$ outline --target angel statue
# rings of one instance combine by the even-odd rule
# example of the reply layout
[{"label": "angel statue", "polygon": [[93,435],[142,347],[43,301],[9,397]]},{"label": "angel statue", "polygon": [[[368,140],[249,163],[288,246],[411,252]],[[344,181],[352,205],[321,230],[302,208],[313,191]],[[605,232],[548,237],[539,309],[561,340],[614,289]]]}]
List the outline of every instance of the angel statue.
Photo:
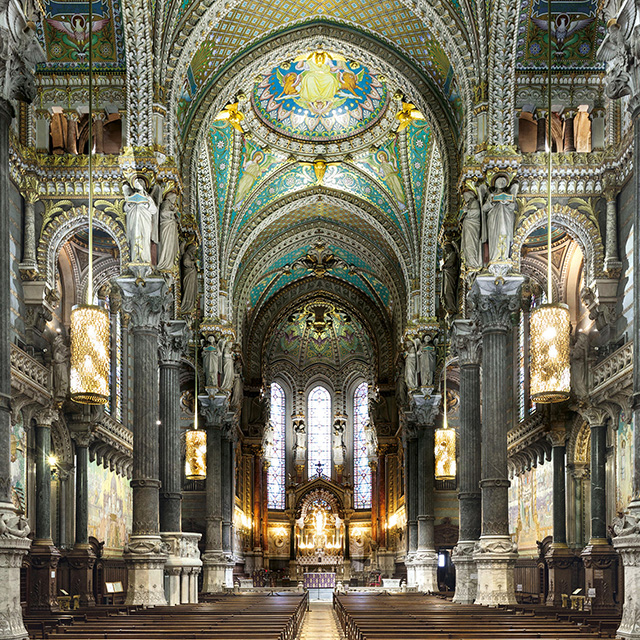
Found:
[{"label": "angel statue", "polygon": [[181,312],[186,313],[191,312],[196,306],[198,292],[197,269],[197,260],[196,256],[197,246],[193,243],[189,243],[182,249],[181,267],[182,265]]},{"label": "angel statue", "polygon": [[462,194],[464,202],[460,219],[462,224],[461,241],[462,257],[466,271],[480,271],[483,265],[481,239],[481,226],[482,212],[481,208],[485,193],[483,184],[479,184],[477,193],[469,188],[465,189]]},{"label": "angel statue", "polygon": [[173,270],[179,250],[178,223],[177,195],[175,191],[170,191],[165,197],[162,202],[159,209],[159,225],[158,234],[160,241],[160,245],[157,265],[157,269],[163,271]]},{"label": "angel statue", "polygon": [[499,174],[495,181],[493,192],[483,207],[486,216],[483,220],[483,227],[482,242],[488,241],[489,247],[489,263],[506,262],[510,258],[511,245],[513,241],[514,228],[517,204],[516,197],[519,186],[517,182],[513,182],[509,188],[507,177]]},{"label": "angel statue", "polygon": [[130,184],[125,182],[123,186],[123,191],[125,198],[124,209],[126,216],[127,236],[130,247],[130,258],[132,264],[151,264],[151,242],[158,243],[157,230],[158,205],[160,189],[159,185],[155,185],[150,194],[145,188],[142,178],[136,176],[132,179]]},{"label": "angel statue", "polygon": [[205,377],[205,386],[209,388],[213,388],[217,389],[219,385],[218,375],[220,368],[220,361],[221,359],[217,341],[215,335],[209,335],[207,338],[207,344],[203,348],[203,353],[202,358]]}]

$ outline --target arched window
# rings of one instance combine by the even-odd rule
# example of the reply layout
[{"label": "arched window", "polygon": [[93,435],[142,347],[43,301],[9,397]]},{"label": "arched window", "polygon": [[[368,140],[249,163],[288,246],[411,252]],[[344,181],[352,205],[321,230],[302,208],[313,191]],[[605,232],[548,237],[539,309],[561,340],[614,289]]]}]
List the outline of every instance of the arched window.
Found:
[{"label": "arched window", "polygon": [[308,474],[309,478],[316,477],[319,468],[323,475],[331,477],[331,397],[329,391],[321,386],[317,386],[310,393],[308,397]]},{"label": "arched window", "polygon": [[276,383],[272,383],[271,388],[270,417],[273,427],[271,454],[269,458],[270,466],[268,467],[267,482],[268,508],[281,510],[285,508],[285,393],[281,386]]},{"label": "arched window", "polygon": [[353,412],[354,438],[354,505],[356,509],[370,509],[372,498],[372,477],[368,458],[366,432],[365,428],[369,422],[368,389],[366,381],[357,387],[354,394],[354,408]]}]

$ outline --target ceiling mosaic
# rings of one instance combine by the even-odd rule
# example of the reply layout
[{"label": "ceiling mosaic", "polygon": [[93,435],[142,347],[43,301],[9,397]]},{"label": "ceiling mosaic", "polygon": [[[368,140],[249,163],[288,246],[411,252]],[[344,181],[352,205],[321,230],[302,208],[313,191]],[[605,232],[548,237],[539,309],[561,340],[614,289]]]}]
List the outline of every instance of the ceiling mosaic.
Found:
[{"label": "ceiling mosaic", "polygon": [[[319,18],[367,30],[401,50],[420,67],[439,93],[450,105],[458,124],[462,122],[462,100],[453,67],[438,41],[418,18],[399,0],[379,0],[372,2],[361,0],[336,1],[316,0],[283,0],[275,4],[269,0],[250,0],[231,11],[211,30],[193,56],[187,69],[178,101],[177,120],[184,134],[202,98],[222,71],[232,65],[232,60],[253,43],[272,33]],[[343,57],[344,61],[334,58],[320,65],[307,57],[310,52],[300,52],[302,59],[289,61],[259,79],[254,89],[253,101],[258,103],[260,115],[277,127],[282,126],[294,135],[308,135],[311,129],[326,136],[339,135],[338,131],[359,127],[356,121],[375,119],[378,103],[383,104],[385,96],[384,83],[369,70],[356,63],[351,67],[348,52],[335,52]],[[323,104],[335,112],[329,117],[302,119],[314,111],[303,107],[314,102]],[[357,112],[357,106],[363,111],[362,119],[347,118],[344,111]],[[341,113],[336,103],[344,99]],[[324,99],[308,101],[308,97]],[[366,103],[366,93],[372,104]]]},{"label": "ceiling mosaic", "polygon": [[[599,71],[604,71],[604,64],[596,60],[596,52],[605,35],[605,25],[598,13],[599,0],[552,0],[551,5],[551,22],[552,67],[558,71],[575,69]],[[518,42],[517,70],[522,71],[546,69],[547,65],[549,34],[547,0],[524,0],[521,7]]]},{"label": "ceiling mosaic", "polygon": [[37,36],[46,54],[47,62],[40,64],[37,69],[41,73],[78,70],[87,70],[89,43],[91,43],[95,69],[114,71],[123,71],[125,67],[124,31],[119,0],[94,0],[92,4],[93,20],[89,25],[89,3],[75,0],[51,0],[42,4],[44,17],[37,22]]},{"label": "ceiling mosaic", "polygon": [[294,60],[276,67],[261,82],[256,84],[252,98],[253,106],[264,121],[286,135],[304,139],[333,140],[353,135],[366,128],[379,117],[387,103],[387,91],[385,86],[366,66],[348,59],[338,53],[317,51],[297,56]]},{"label": "ceiling mosaic", "polygon": [[371,361],[374,353],[367,332],[356,317],[330,302],[320,298],[306,304],[300,309],[284,317],[272,334],[266,348],[267,359],[272,364],[280,360],[288,360],[303,370],[309,365],[326,364],[338,368],[353,360],[361,360],[367,363]]}]

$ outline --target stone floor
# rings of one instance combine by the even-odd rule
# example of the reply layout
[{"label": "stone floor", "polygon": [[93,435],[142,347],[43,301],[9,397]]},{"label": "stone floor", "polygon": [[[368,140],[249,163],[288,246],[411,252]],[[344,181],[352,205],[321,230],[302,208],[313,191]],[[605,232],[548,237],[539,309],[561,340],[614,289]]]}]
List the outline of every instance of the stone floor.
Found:
[{"label": "stone floor", "polygon": [[332,603],[328,602],[310,602],[310,610],[306,613],[305,618],[298,640],[343,640],[344,636],[341,631],[333,611]]}]

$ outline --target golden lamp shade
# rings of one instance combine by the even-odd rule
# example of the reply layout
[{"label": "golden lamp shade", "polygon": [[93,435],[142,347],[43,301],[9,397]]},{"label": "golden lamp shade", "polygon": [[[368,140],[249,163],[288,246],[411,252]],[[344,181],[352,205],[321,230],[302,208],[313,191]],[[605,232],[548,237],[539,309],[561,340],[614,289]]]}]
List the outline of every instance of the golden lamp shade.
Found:
[{"label": "golden lamp shade", "polygon": [[206,478],[206,454],[207,446],[206,431],[197,429],[192,429],[186,432],[185,474],[187,479],[192,480],[202,480]]},{"label": "golden lamp shade", "polygon": [[78,403],[95,405],[106,404],[109,399],[110,354],[110,322],[108,312],[101,307],[93,305],[77,305],[72,310],[70,336],[71,340],[70,377],[70,391],[71,399]]},{"label": "golden lamp shade", "polygon": [[541,403],[551,403],[564,401],[570,397],[570,334],[571,330],[569,308],[563,304],[545,304],[535,309],[530,316],[530,394],[532,402]]},{"label": "golden lamp shade", "polygon": [[435,431],[434,453],[435,455],[435,478],[438,480],[454,480],[456,476],[456,431],[446,426]]}]

